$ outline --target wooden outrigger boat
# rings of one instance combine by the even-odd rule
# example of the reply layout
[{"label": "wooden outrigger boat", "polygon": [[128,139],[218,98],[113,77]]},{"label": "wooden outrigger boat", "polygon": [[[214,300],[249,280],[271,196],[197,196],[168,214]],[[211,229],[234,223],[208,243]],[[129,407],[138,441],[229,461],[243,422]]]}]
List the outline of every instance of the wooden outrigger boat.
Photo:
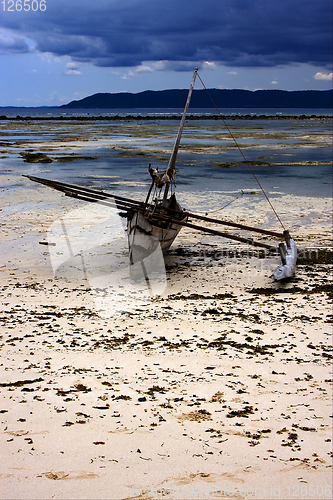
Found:
[{"label": "wooden outrigger boat", "polygon": [[[271,251],[279,252],[281,259],[281,264],[274,274],[275,280],[281,280],[292,277],[295,271],[297,258],[297,249],[294,241],[287,230],[280,232],[262,229],[191,213],[180,206],[173,191],[173,183],[176,176],[175,164],[187,113],[193,89],[198,72],[196,67],[193,77],[171,157],[167,169],[161,172],[149,165],[149,170],[152,180],[145,202],[143,202],[100,191],[28,175],[26,175],[29,179],[65,193],[66,195],[83,201],[97,203],[115,208],[119,211],[119,215],[127,218],[127,233],[129,250],[130,264],[133,265],[148,258],[159,246],[163,253],[167,252],[178,234],[182,227],[188,227],[202,232],[227,238]],[[193,224],[192,220],[206,222],[254,232],[284,240],[277,247],[270,244],[203,226],[197,224]],[[275,214],[277,214],[263,191]],[[259,182],[255,177],[261,189],[263,190]]]}]

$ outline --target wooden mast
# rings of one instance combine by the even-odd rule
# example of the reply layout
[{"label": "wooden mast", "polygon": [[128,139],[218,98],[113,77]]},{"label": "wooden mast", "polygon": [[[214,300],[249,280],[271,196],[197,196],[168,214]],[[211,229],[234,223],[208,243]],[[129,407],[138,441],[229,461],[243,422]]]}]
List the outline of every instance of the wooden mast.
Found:
[{"label": "wooden mast", "polygon": [[[186,103],[180,123],[178,132],[174,146],[172,154],[170,158],[166,173],[171,180],[174,176],[174,173],[176,160],[181,138],[184,126],[187,113],[189,107],[193,89],[198,72],[198,68],[196,68],[194,72],[191,84],[189,90]],[[170,183],[171,182],[167,182],[165,188],[163,199],[163,202],[165,202],[168,194]]]}]

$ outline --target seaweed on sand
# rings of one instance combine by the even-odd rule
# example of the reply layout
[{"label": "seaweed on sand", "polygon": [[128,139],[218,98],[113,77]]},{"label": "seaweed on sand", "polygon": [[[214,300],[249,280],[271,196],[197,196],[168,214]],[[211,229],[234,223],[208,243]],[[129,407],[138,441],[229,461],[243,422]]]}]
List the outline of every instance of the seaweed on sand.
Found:
[{"label": "seaweed on sand", "polygon": [[53,160],[44,153],[23,152],[22,153],[21,151],[20,156],[22,156],[24,160],[24,162],[31,163],[51,163]]}]

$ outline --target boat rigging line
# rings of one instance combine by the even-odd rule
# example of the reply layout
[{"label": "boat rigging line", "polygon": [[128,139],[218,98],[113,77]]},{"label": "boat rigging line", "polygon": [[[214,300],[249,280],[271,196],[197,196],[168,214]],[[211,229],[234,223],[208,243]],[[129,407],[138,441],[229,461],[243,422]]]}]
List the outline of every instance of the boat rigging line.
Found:
[{"label": "boat rigging line", "polygon": [[205,85],[198,72],[197,71],[197,75],[200,81],[207,93],[219,115],[223,121],[223,122],[234,142],[239,151],[259,186],[265,197],[274,213],[282,227],[285,231],[285,227],[277,213],[258,179],[249,163],[246,158],[243,152],[231,131],[224,118],[214,101],[211,95]]},{"label": "boat rigging line", "polygon": [[237,195],[231,200],[223,206],[215,210],[207,211],[196,211],[198,210],[193,211],[194,213],[201,214],[205,214],[205,216],[218,212],[224,209],[230,205],[239,198],[239,197],[244,195],[245,194],[243,190],[241,190],[241,193]]}]

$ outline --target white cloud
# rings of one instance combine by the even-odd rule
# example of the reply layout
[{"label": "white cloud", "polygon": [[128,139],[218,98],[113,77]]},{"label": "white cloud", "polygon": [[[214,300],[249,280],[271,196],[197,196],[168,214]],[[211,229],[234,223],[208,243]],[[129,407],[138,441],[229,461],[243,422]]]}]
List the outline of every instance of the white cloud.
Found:
[{"label": "white cloud", "polygon": [[275,80],[274,80],[270,82],[272,83],[270,84],[274,85],[278,85],[278,82]]},{"label": "white cloud", "polygon": [[[196,63],[191,61],[180,61],[164,60],[160,60],[152,63],[152,64],[156,71],[191,71],[195,69]],[[201,68],[202,64],[198,66]]]},{"label": "white cloud", "polygon": [[153,67],[156,71],[163,71],[186,72],[190,71],[193,72],[196,66],[201,70],[216,70],[217,66],[215,62],[211,61],[197,61],[199,60],[187,61],[184,60],[180,61],[164,60],[160,60],[151,63]]},{"label": "white cloud", "polygon": [[206,61],[201,65],[202,69],[206,69],[215,70],[216,68],[216,64],[214,62]]},{"label": "white cloud", "polygon": [[79,71],[74,69],[70,70],[65,71],[65,75],[79,75],[83,74]]},{"label": "white cloud", "polygon": [[135,75],[132,70],[129,70],[128,73],[125,74],[120,78],[126,80],[135,76]]},{"label": "white cloud", "polygon": [[82,74],[80,70],[79,69],[79,65],[76,63],[72,62],[68,62],[66,65],[66,69],[67,68],[64,74],[72,76],[72,75],[77,76],[75,75],[80,75]]},{"label": "white cloud", "polygon": [[236,75],[239,74],[235,71],[230,71],[226,74],[232,75]]},{"label": "white cloud", "polygon": [[58,63],[62,62],[64,58],[55,57],[51,52],[37,52],[38,57],[44,62],[46,62],[49,64],[54,63],[54,62]]},{"label": "white cloud", "polygon": [[326,81],[333,80],[333,74],[332,72],[328,74],[326,73],[321,72],[317,72],[315,76],[313,77],[317,80],[324,80]]},{"label": "white cloud", "polygon": [[137,73],[142,73],[153,72],[153,70],[148,66],[141,64],[143,65],[138,66],[134,71]]},{"label": "white cloud", "polygon": [[121,77],[122,79],[127,80],[127,79],[140,76],[140,74],[145,73],[151,73],[154,71],[149,66],[142,64],[132,69],[131,69]]}]

